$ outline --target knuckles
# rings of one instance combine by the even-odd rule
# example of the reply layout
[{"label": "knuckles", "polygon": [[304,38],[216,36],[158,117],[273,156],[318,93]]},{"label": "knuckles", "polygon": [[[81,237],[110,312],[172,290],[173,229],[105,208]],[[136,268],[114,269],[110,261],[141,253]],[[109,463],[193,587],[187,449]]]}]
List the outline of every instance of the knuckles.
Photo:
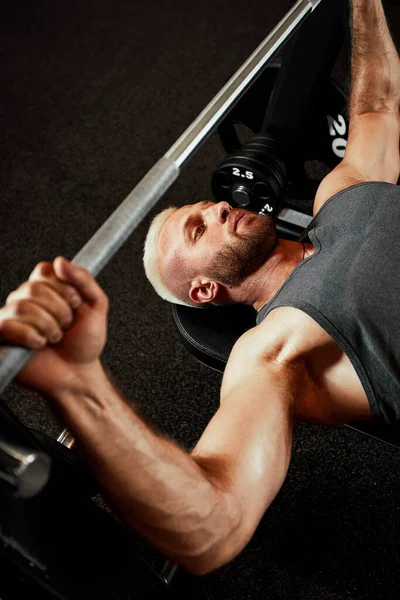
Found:
[{"label": "knuckles", "polygon": [[33,296],[37,296],[39,295],[41,291],[43,286],[43,282],[35,280],[28,280],[24,285],[25,288],[28,293]]},{"label": "knuckles", "polygon": [[19,302],[22,298],[18,299],[16,296],[22,293],[32,297],[36,297],[40,295],[43,284],[43,282],[35,280],[28,280],[21,285],[17,290],[15,290],[9,294],[6,300],[6,305],[14,304]]},{"label": "knuckles", "polygon": [[17,299],[13,304],[13,310],[14,314],[21,316],[26,314],[30,312],[31,308],[31,304],[29,300],[25,299]]},{"label": "knuckles", "polygon": [[[22,284],[18,289],[10,293],[6,299],[5,305],[12,308],[15,315],[23,315],[30,311],[30,298],[38,300],[44,291],[44,286],[47,286],[47,282],[42,280],[51,276],[55,276],[53,264],[50,262],[40,262],[35,267],[29,279]],[[98,283],[91,273],[82,267],[76,267],[82,278],[93,281],[96,285],[97,306],[107,314],[110,308],[110,301],[108,296]],[[78,287],[77,289],[78,294],[84,299]],[[21,299],[21,295],[26,296]]]},{"label": "knuckles", "polygon": [[38,263],[34,269],[31,275],[32,278],[34,275],[47,276],[48,276],[54,273],[54,268],[52,263],[51,262],[47,262],[41,261],[43,262]]}]

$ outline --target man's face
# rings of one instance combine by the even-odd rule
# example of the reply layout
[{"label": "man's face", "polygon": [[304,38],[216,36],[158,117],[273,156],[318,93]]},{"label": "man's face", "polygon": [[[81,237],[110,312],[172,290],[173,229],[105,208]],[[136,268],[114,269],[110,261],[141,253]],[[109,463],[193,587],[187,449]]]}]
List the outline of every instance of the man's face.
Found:
[{"label": "man's face", "polygon": [[237,287],[253,272],[263,264],[277,243],[277,238],[275,224],[272,218],[250,212],[244,209],[232,209],[230,205],[224,202],[216,203],[209,201],[205,201],[192,205],[188,205],[179,209],[168,218],[161,231],[158,250],[160,254],[162,271],[167,281],[179,280],[191,281],[198,277],[206,278],[229,287]]}]

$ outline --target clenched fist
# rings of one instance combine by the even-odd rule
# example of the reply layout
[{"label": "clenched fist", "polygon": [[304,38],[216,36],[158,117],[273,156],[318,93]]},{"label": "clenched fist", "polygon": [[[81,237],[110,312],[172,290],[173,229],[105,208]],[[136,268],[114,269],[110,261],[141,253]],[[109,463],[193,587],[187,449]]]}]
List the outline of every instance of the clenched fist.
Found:
[{"label": "clenched fist", "polygon": [[107,333],[107,320],[109,304],[107,296],[88,271],[73,264],[62,257],[58,257],[52,262],[43,262],[38,264],[26,282],[8,296],[5,306],[0,309],[0,344],[22,346],[37,351],[16,378],[18,382],[41,393],[50,395],[59,390],[67,389],[97,363],[106,343]]}]

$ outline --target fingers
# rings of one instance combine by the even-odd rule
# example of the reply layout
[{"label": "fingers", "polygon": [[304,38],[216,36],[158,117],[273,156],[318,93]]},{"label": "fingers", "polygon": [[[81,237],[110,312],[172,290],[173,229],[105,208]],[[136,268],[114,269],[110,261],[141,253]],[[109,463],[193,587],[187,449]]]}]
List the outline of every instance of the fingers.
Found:
[{"label": "fingers", "polygon": [[7,314],[19,317],[23,317],[29,314],[29,303],[32,303],[32,308],[33,314],[39,316],[44,310],[47,315],[46,322],[48,322],[48,328],[43,321],[45,317],[43,314],[40,322],[46,330],[51,330],[51,328],[59,325],[64,328],[68,327],[71,323],[73,319],[73,308],[77,305],[74,301],[74,296],[75,292],[71,293],[69,289],[63,290],[59,283],[51,281],[33,281],[29,280],[23,284],[15,291],[8,296],[5,306],[9,309]]},{"label": "fingers", "polygon": [[78,307],[82,300],[82,299],[78,291],[72,286],[60,281],[56,275],[53,263],[49,262],[41,262],[34,269],[29,278],[29,282],[41,281],[50,286],[74,308]]},{"label": "fingers", "polygon": [[86,302],[91,308],[98,309],[104,312],[108,311],[108,298],[91,274],[86,270],[59,257],[53,262],[42,262],[37,265],[28,280],[8,296],[5,306],[0,309],[0,342],[25,346],[32,349],[37,349],[43,346],[48,342],[56,344],[62,339],[64,330],[72,324],[74,317],[74,309],[78,308],[82,302]]},{"label": "fingers", "polygon": [[4,309],[0,309],[0,343],[26,347],[33,350],[43,348],[47,343],[47,339],[40,335],[36,327],[32,326],[25,322],[20,322],[13,319],[3,319],[3,314],[1,314]]},{"label": "fingers", "polygon": [[8,296],[4,307],[0,309],[0,342],[9,344],[26,346],[33,349],[42,347],[47,343],[57,343],[62,339],[63,329],[67,329],[74,319],[73,309],[78,307],[82,301],[76,290],[72,287],[58,280],[55,274],[52,263],[40,263],[33,271],[28,281],[24,282],[20,287]]},{"label": "fingers", "polygon": [[36,292],[37,302],[30,296],[29,285],[23,285],[17,291],[10,295],[5,306],[0,311],[0,340],[14,345],[20,342],[31,347],[41,347],[36,343],[37,334],[47,341],[54,344],[62,340],[63,329],[67,329],[73,320],[72,309],[58,295],[42,282],[40,288],[36,286],[40,293]]},{"label": "fingers", "polygon": [[72,322],[74,316],[73,309],[78,308],[82,301],[78,292],[71,286],[59,281],[55,274],[52,263],[44,262],[37,265],[28,280],[8,296],[4,307],[0,309],[0,342],[27,347],[31,349],[38,349],[49,343],[58,343],[62,339],[63,329],[67,329]]},{"label": "fingers", "polygon": [[58,278],[75,287],[80,294],[83,300],[94,308],[107,309],[109,304],[107,296],[91,274],[86,269],[79,267],[73,263],[68,261],[62,257],[57,257],[54,262],[54,266],[55,272]]}]

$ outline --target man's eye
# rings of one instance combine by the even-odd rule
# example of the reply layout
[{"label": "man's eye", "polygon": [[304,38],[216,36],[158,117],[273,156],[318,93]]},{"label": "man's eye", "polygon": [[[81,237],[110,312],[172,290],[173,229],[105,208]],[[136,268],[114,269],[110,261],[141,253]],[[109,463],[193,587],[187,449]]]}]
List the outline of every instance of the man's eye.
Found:
[{"label": "man's eye", "polygon": [[195,232],[195,239],[197,239],[202,233],[204,229],[204,225],[196,227]]}]

